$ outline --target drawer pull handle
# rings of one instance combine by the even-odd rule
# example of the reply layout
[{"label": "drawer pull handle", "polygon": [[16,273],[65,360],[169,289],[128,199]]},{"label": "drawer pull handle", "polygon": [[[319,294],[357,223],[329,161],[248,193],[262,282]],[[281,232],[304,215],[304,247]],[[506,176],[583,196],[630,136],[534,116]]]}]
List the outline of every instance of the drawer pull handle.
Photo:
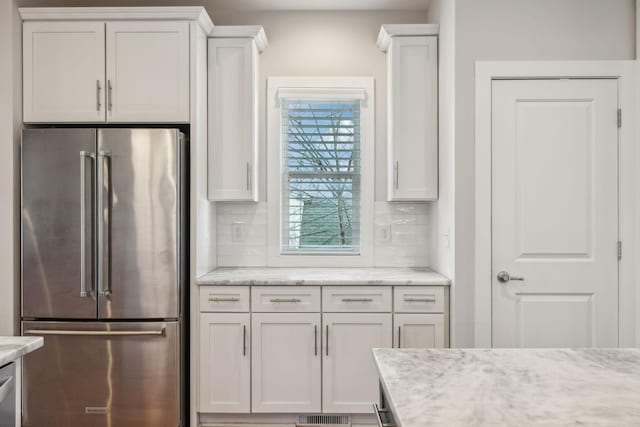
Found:
[{"label": "drawer pull handle", "polygon": [[371,302],[374,300],[371,298],[342,298],[342,301],[347,303],[352,302]]},{"label": "drawer pull handle", "polygon": [[210,297],[208,300],[208,301],[213,302],[239,302],[240,300],[240,298],[236,297],[220,298],[222,297]]},{"label": "drawer pull handle", "polygon": [[301,299],[297,298],[274,298],[269,300],[272,303],[300,303],[301,301]]},{"label": "drawer pull handle", "polygon": [[385,414],[389,412],[389,410],[385,408],[379,408],[377,404],[373,404],[374,413],[375,413],[378,424],[379,427],[394,427],[394,425],[390,423],[387,423],[383,422],[381,414]]},{"label": "drawer pull handle", "polygon": [[433,297],[421,298],[410,298],[408,297],[404,298],[404,301],[407,302],[420,302],[431,303],[435,303],[437,300],[435,296],[431,296]]}]

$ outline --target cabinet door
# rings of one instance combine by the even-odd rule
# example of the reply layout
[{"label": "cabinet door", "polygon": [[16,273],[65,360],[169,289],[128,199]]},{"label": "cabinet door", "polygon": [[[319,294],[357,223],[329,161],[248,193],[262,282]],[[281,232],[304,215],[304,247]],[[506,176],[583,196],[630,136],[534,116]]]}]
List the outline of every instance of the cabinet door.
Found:
[{"label": "cabinet door", "polygon": [[276,314],[252,314],[252,412],[319,412],[321,408],[321,378],[320,313],[302,314],[298,313]]},{"label": "cabinet door", "polygon": [[395,332],[394,341],[394,347],[399,348],[445,348],[445,343],[444,338],[445,334],[444,319],[444,314],[394,314],[394,321]]},{"label": "cabinet door", "polygon": [[372,413],[372,403],[377,402],[379,390],[379,383],[378,374],[372,352],[372,348],[392,348],[392,314],[357,314],[323,314],[323,412],[352,413]]},{"label": "cabinet door", "polygon": [[248,38],[226,39],[211,38],[208,43],[209,138],[208,163],[208,194],[211,201],[257,201],[257,105],[258,51],[254,41]]},{"label": "cabinet door", "polygon": [[246,313],[237,313],[211,314],[200,314],[200,348],[199,403],[198,412],[250,412],[250,350],[248,346],[250,339],[250,315]]},{"label": "cabinet door", "polygon": [[104,122],[105,118],[104,92],[105,82],[105,33],[104,22],[57,22],[35,21],[23,23],[23,119],[25,123],[44,122],[50,123],[59,122]]},{"label": "cabinet door", "polygon": [[437,78],[437,37],[421,36],[419,37],[396,37],[392,39],[388,52],[388,96],[389,100],[388,123],[388,201],[421,201],[437,199],[438,189],[438,119]]},{"label": "cabinet door", "polygon": [[107,87],[108,121],[125,123],[136,122],[189,122],[189,23],[182,21],[123,21],[121,22],[108,22],[106,28]]}]

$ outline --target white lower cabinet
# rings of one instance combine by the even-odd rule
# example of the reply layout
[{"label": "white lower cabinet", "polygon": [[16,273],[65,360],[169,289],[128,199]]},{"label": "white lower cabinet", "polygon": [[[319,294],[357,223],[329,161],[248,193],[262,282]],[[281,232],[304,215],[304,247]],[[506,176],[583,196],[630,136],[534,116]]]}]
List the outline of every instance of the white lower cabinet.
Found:
[{"label": "white lower cabinet", "polygon": [[256,413],[321,412],[321,368],[320,313],[253,313],[252,322],[252,412]]},{"label": "white lower cabinet", "polygon": [[378,375],[372,352],[372,348],[440,348],[448,346],[448,290],[443,287],[429,286],[363,287],[347,286],[202,286],[200,290],[200,344],[198,412],[246,424],[248,413],[265,414],[265,420],[278,414],[372,414],[372,404],[379,399]]},{"label": "white lower cabinet", "polygon": [[444,336],[444,314],[394,314],[394,347],[399,348],[443,348],[445,343]]},{"label": "white lower cabinet", "polygon": [[199,402],[200,412],[250,412],[250,350],[249,346],[250,334],[250,313],[200,313],[200,351]]},{"label": "white lower cabinet", "polygon": [[378,375],[372,353],[373,348],[392,347],[392,315],[388,313],[365,314],[361,313],[331,313],[323,315],[323,341],[324,345],[323,354],[323,413],[372,413],[372,405],[379,397]]}]

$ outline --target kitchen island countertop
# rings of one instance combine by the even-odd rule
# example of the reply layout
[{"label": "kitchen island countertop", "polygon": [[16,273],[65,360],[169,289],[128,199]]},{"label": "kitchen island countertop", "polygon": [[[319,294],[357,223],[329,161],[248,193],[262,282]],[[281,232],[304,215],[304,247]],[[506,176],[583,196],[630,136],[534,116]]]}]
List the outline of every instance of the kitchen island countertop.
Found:
[{"label": "kitchen island countertop", "polygon": [[374,355],[388,406],[395,418],[395,427],[452,426],[563,426],[567,425],[618,426],[640,425],[640,349],[432,349],[374,349]]},{"label": "kitchen island countertop", "polygon": [[407,285],[446,286],[450,285],[450,280],[439,273],[427,268],[273,268],[266,267],[260,268],[226,267],[217,269],[198,277],[196,281],[198,285]]},{"label": "kitchen island countertop", "polygon": [[43,346],[44,342],[43,337],[27,336],[29,337],[13,336],[0,336],[0,367],[12,362],[25,355]]}]

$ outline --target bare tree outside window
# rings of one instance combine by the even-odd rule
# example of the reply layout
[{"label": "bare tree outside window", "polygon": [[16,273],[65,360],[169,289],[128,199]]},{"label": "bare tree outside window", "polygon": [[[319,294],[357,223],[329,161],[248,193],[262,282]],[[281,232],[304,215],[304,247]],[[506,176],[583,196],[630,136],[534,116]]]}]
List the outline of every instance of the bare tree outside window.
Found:
[{"label": "bare tree outside window", "polygon": [[306,252],[321,251],[354,253],[359,251],[360,197],[360,103],[354,100],[342,101],[294,100],[285,98],[282,102],[283,182],[284,195],[283,200],[283,240],[285,252]]}]

